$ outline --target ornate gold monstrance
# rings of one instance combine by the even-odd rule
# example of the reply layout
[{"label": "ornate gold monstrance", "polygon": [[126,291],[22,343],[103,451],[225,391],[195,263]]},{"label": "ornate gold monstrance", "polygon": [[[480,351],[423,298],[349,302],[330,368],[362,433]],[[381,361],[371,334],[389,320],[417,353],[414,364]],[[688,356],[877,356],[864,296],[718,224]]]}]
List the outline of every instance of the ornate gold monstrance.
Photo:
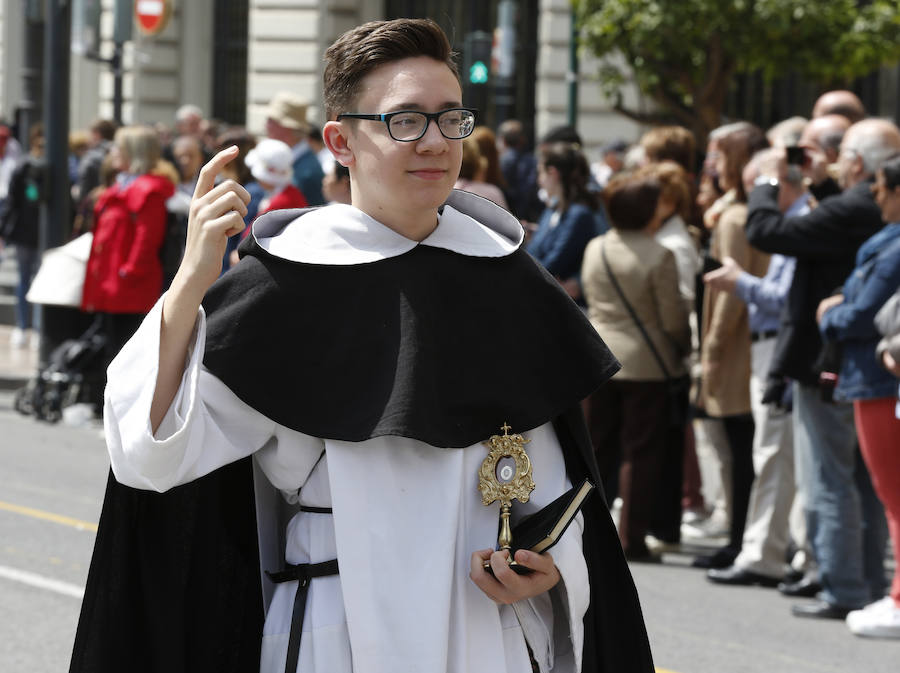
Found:
[{"label": "ornate gold monstrance", "polygon": [[[498,549],[511,551],[512,537],[509,521],[512,500],[528,502],[531,493],[536,486],[532,478],[532,466],[529,458],[524,449],[524,445],[531,441],[520,434],[509,434],[510,426],[505,423],[502,427],[503,435],[493,435],[485,444],[490,450],[480,467],[478,475],[483,504],[487,506],[499,499],[501,504],[500,523],[500,530],[498,538]],[[510,554],[510,565],[516,565]],[[489,562],[485,562],[485,567],[489,569]]]}]

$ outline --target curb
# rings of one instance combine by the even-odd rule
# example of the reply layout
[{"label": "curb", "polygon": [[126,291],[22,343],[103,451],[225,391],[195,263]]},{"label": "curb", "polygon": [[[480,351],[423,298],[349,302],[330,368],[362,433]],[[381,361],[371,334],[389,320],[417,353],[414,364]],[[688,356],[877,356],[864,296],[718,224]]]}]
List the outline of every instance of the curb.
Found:
[{"label": "curb", "polygon": [[11,393],[26,385],[29,379],[27,376],[19,376],[4,374],[0,374],[0,391],[5,391]]}]

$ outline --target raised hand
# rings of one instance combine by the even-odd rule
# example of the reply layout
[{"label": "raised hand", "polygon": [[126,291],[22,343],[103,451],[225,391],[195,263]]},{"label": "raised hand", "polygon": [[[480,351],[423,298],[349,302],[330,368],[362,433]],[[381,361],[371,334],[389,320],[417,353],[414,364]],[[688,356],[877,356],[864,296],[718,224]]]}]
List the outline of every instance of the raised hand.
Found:
[{"label": "raised hand", "polygon": [[191,289],[201,296],[219,276],[228,237],[242,231],[250,195],[244,187],[232,180],[226,180],[216,186],[215,181],[226,164],[237,156],[238,148],[233,146],[219,152],[201,169],[190,207],[184,258],[176,276],[179,286]]},{"label": "raised hand", "polygon": [[215,185],[216,178],[226,164],[238,155],[238,147],[231,147],[220,152],[201,169],[190,209],[184,257],[163,303],[157,381],[150,413],[151,429],[156,432],[180,385],[188,346],[201,302],[206,291],[219,277],[228,237],[241,231],[244,226],[243,217],[247,212],[250,195],[242,186],[231,180]]}]

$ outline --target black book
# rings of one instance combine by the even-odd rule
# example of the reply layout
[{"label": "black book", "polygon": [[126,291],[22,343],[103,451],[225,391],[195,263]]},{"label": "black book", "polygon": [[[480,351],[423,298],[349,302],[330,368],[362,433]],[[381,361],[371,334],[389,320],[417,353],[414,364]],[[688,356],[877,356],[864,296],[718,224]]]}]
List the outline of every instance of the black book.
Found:
[{"label": "black book", "polygon": [[538,511],[526,517],[512,527],[512,551],[524,549],[539,553],[545,552],[556,544],[595,487],[586,478],[581,484],[571,489]]}]

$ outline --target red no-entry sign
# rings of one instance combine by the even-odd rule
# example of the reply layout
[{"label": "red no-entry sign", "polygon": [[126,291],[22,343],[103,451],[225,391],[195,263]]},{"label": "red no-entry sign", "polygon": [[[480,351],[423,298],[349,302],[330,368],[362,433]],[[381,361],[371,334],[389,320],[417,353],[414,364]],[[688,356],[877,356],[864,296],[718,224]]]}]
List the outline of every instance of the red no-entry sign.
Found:
[{"label": "red no-entry sign", "polygon": [[156,35],[162,32],[165,28],[171,15],[172,5],[172,0],[135,0],[134,5],[134,12],[137,23],[142,33],[150,35]]}]

